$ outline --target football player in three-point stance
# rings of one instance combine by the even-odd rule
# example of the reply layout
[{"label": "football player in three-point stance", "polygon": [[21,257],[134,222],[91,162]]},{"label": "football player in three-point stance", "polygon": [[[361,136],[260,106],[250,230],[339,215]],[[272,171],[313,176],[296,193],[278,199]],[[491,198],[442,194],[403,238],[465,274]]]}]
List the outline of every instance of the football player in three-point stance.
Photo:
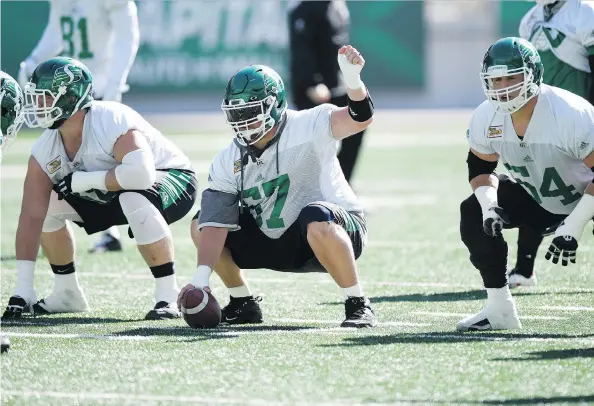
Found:
[{"label": "football player in three-point stance", "polygon": [[[594,217],[594,106],[580,96],[558,88],[542,84],[543,70],[541,58],[532,43],[520,38],[511,37],[498,40],[486,51],[480,76],[487,99],[474,112],[467,135],[470,146],[468,157],[469,178],[474,194],[462,202],[460,231],[462,240],[469,250],[471,263],[480,271],[488,296],[487,303],[482,311],[461,321],[457,326],[458,331],[521,328],[514,300],[510,292],[506,270],[508,247],[502,235],[502,229],[528,226],[540,234],[562,222],[555,232],[554,237],[545,258],[557,263],[561,257],[562,264],[575,263],[579,240],[588,221]],[[497,176],[493,173],[500,159],[512,177]]]},{"label": "football player in three-point stance", "polygon": [[[24,111],[23,113],[24,99],[22,90],[16,80],[4,72],[0,71],[0,104],[1,108],[0,125],[1,134],[0,143],[0,162],[1,162],[4,151],[8,144],[15,139],[24,121]],[[10,346],[10,341],[8,336],[0,335],[0,352],[3,353],[9,350]]]},{"label": "football player in three-point stance", "polygon": [[[530,41],[539,53],[544,67],[543,83],[570,91],[594,103],[594,3],[581,0],[536,0],[537,4],[526,13],[520,24],[519,31],[521,37]],[[536,276],[534,270],[534,263],[538,248],[543,239],[542,234],[536,232],[527,226],[520,226],[518,232],[518,249],[516,265],[509,275],[509,286],[536,286]]]},{"label": "football player in three-point stance", "polygon": [[[129,234],[135,238],[138,248],[155,278],[155,306],[146,316],[147,320],[180,317],[175,302],[179,291],[175,277],[172,238],[168,224],[179,220],[193,207],[197,191],[197,182],[189,160],[181,151],[132,109],[118,102],[94,101],[92,95],[92,76],[85,64],[71,58],[57,57],[41,63],[35,70],[25,89],[25,120],[29,126],[47,128],[33,146],[25,180],[22,204],[16,238],[17,282],[15,293],[10,299],[3,318],[17,318],[32,304],[34,314],[87,311],[87,300],[78,283],[74,258],[74,239],[67,219],[84,228],[89,235],[115,225],[129,224]],[[34,281],[35,262],[40,244],[54,273],[54,288],[50,295],[37,302]]]},{"label": "football player in three-point stance", "polygon": [[[18,78],[23,90],[37,65],[50,58],[58,56],[67,56],[79,60],[87,66],[93,76],[93,96],[95,100],[112,101],[121,101],[122,95],[128,88],[126,82],[139,46],[139,26],[136,6],[133,0],[50,0],[48,23],[39,42],[29,56],[21,63]],[[122,249],[118,227],[112,227],[103,233],[90,252],[118,251]]]},{"label": "football player in three-point stance", "polygon": [[178,303],[189,288],[208,286],[211,273],[215,270],[229,290],[230,302],[223,310],[223,323],[257,323],[262,321],[262,313],[240,270],[262,268],[291,272],[314,270],[327,271],[344,291],[346,318],[342,324],[346,327],[366,327],[376,325],[375,316],[358,280],[355,260],[360,256],[366,241],[366,223],[360,204],[345,179],[336,157],[339,141],[365,129],[372,121],[373,105],[359,74],[366,61],[353,46],[344,46],[338,52],[338,59],[348,90],[348,107],[341,108],[328,104],[297,112],[288,109],[283,81],[273,69],[260,65],[252,65],[239,70],[228,82],[222,108],[237,138],[214,158],[209,171],[209,186],[202,194],[201,209],[192,224],[192,235],[198,250],[198,267],[192,283],[182,289]]}]

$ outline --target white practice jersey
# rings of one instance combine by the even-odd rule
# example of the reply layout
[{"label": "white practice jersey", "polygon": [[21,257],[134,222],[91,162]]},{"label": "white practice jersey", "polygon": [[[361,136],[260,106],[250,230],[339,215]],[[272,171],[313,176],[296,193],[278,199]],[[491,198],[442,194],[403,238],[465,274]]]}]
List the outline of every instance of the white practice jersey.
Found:
[{"label": "white practice jersey", "polygon": [[136,4],[131,0],[50,0],[50,14],[48,23],[41,39],[31,54],[32,59],[37,63],[59,55],[78,59],[88,67],[93,77],[94,94],[97,99],[103,97],[105,87],[117,84],[120,90],[124,89],[128,75],[138,48],[139,34]]},{"label": "white practice jersey", "polygon": [[324,201],[336,204],[349,211],[363,212],[355,195],[345,179],[336,157],[339,141],[333,138],[331,130],[331,113],[338,107],[328,104],[324,104],[311,109],[300,111],[287,110],[286,124],[277,143],[267,148],[255,163],[251,157],[243,168],[243,187],[242,182],[241,158],[242,150],[233,142],[213,159],[209,172],[209,189],[236,195],[242,190],[243,200],[256,220],[263,232],[270,238],[279,238],[291,224],[295,222],[300,212],[307,204],[318,201]]},{"label": "white practice jersey", "polygon": [[518,137],[513,126],[511,115],[500,115],[495,112],[488,100],[484,102],[474,111],[467,136],[471,148],[482,154],[499,154],[500,160],[508,170],[513,178],[546,210],[555,214],[569,214],[577,204],[585,189],[594,177],[593,171],[582,162],[594,149],[594,106],[584,99],[565,90],[547,85],[541,85],[541,91],[524,138]]},{"label": "white practice jersey", "polygon": [[[120,136],[126,134],[130,129],[135,129],[144,134],[153,153],[156,169],[176,169],[193,170],[188,157],[175,145],[150,124],[138,113],[129,107],[117,102],[93,101],[85,117],[83,128],[83,136],[82,143],[75,157],[71,160],[66,153],[59,130],[46,129],[32,147],[32,155],[54,184],[59,183],[64,177],[73,172],[80,171],[106,171],[116,167],[120,164],[114,158],[113,149],[116,142]],[[99,202],[105,202],[104,197],[98,195],[94,192],[79,194]]]},{"label": "white practice jersey", "polygon": [[531,41],[539,52],[550,51],[554,53],[557,58],[576,69],[586,72],[590,72],[587,48],[594,46],[594,1],[567,0],[567,3],[558,10],[549,21],[545,21],[543,5],[535,5],[523,18],[520,25],[520,36]]}]

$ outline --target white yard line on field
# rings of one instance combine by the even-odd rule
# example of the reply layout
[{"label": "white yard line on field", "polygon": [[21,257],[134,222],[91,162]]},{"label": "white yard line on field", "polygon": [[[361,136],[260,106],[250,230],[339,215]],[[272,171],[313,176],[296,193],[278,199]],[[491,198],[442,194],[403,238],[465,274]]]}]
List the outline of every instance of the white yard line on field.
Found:
[{"label": "white yard line on field", "polygon": [[594,307],[574,306],[539,306],[540,309],[553,310],[562,311],[583,312],[594,312]]},{"label": "white yard line on field", "polygon": [[[3,390],[2,394],[6,397],[28,398],[41,399],[46,398],[76,400],[81,401],[106,401],[111,400],[128,402],[133,401],[141,403],[144,402],[165,402],[165,404],[178,403],[228,404],[251,405],[286,405],[287,403],[276,401],[270,401],[262,399],[246,398],[235,398],[196,396],[172,395],[161,395],[118,393],[69,392],[49,391],[36,391],[24,390],[20,391],[12,390]],[[342,401],[338,403],[322,403],[322,405],[333,405],[346,404]],[[306,404],[304,403],[290,403],[293,404]],[[349,405],[355,405],[352,403],[345,403]]]},{"label": "white yard line on field", "polygon": [[[462,313],[444,312],[435,312],[417,311],[412,313],[419,316],[442,317],[459,317],[463,318],[471,315],[471,314]],[[568,317],[550,316],[540,316],[520,315],[520,319],[533,320],[564,320]]]}]

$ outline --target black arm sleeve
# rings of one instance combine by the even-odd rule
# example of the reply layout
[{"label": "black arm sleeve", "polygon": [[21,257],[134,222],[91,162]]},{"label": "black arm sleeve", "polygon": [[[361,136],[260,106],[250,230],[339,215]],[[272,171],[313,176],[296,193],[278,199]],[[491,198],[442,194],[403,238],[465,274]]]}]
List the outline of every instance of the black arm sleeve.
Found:
[{"label": "black arm sleeve", "polygon": [[588,100],[594,107],[594,55],[590,55],[589,57],[588,55],[588,60],[590,63],[590,74],[592,77],[592,85],[590,88],[590,93],[588,96]]},{"label": "black arm sleeve", "polygon": [[492,162],[486,161],[478,157],[473,153],[469,149],[467,160],[469,175],[469,182],[476,177],[480,175],[487,174],[493,174],[497,166],[497,162]]}]

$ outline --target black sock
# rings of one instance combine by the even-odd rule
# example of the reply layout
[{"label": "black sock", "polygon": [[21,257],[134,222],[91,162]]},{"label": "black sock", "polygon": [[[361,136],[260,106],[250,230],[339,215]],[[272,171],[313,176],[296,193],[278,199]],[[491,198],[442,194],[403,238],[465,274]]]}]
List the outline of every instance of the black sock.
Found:
[{"label": "black sock", "polygon": [[73,273],[75,272],[75,268],[74,261],[70,263],[65,265],[58,265],[50,264],[51,267],[54,274],[64,275]]},{"label": "black sock", "polygon": [[174,268],[174,264],[173,262],[169,262],[164,264],[156,266],[150,267],[152,273],[154,277],[155,278],[159,278],[172,275],[175,273]]}]

